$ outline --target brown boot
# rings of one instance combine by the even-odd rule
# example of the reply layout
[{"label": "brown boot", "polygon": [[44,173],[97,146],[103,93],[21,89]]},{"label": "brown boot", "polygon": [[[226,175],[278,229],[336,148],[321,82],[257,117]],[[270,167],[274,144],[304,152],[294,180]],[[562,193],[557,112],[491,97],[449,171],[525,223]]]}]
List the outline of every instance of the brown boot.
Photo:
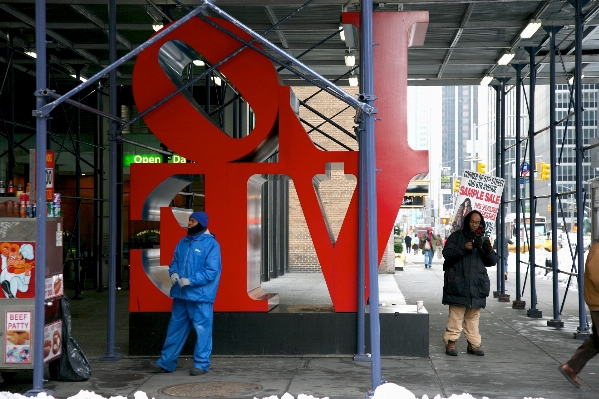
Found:
[{"label": "brown boot", "polygon": [[472,354],[478,356],[484,356],[484,351],[480,349],[480,346],[474,346],[469,342],[468,341],[467,352],[468,354]]},{"label": "brown boot", "polygon": [[458,356],[458,352],[456,346],[456,341],[453,341],[449,340],[446,346],[446,354],[450,356]]}]

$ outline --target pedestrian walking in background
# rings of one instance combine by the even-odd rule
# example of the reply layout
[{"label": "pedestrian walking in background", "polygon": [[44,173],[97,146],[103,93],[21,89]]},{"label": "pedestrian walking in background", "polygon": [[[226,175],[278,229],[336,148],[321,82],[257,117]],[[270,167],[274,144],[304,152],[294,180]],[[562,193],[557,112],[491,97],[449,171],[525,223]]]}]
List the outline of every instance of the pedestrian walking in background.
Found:
[{"label": "pedestrian walking in background", "polygon": [[436,241],[436,254],[438,259],[442,259],[442,250],[444,245],[444,241],[439,234]]},{"label": "pedestrian walking in background", "polygon": [[[504,234],[503,239],[503,263],[502,261],[504,275],[504,279],[507,280],[508,278],[508,261],[509,251],[508,244],[514,244],[514,242],[510,239],[508,239]],[[498,247],[499,236],[494,241],[493,245],[493,249],[497,251]]]},{"label": "pedestrian walking in background", "polygon": [[169,270],[172,285],[169,296],[173,299],[171,319],[168,326],[166,339],[162,351],[162,356],[157,362],[150,365],[155,372],[173,372],[176,367],[178,358],[192,327],[196,331],[197,339],[194,351],[194,364],[189,373],[195,376],[205,374],[209,370],[212,345],[213,306],[219,283],[222,268],[220,247],[214,236],[208,230],[208,215],[204,212],[193,212],[189,217],[187,236],[183,237],[177,245]]},{"label": "pedestrian walking in background", "polygon": [[411,251],[411,247],[412,239],[410,235],[408,234],[407,234],[404,239],[404,240],[406,247],[407,253],[410,253]]},{"label": "pedestrian walking in background", "polygon": [[430,226],[427,230],[427,232],[421,235],[419,243],[419,248],[423,251],[425,268],[432,268],[432,263],[434,252],[436,248],[438,236],[432,232],[433,230]]},{"label": "pedestrian walking in background", "polygon": [[599,323],[599,242],[595,242],[590,249],[585,265],[584,276],[584,295],[585,301],[590,311],[592,322],[592,335],[586,340],[582,344],[568,361],[559,366],[560,371],[570,383],[579,388],[581,384],[577,377],[589,360],[591,360],[599,351],[599,338],[597,330]]},{"label": "pedestrian walking in background", "polygon": [[481,349],[481,337],[479,331],[480,310],[486,306],[486,298],[490,292],[490,282],[486,268],[497,264],[497,255],[493,249],[489,239],[485,235],[485,224],[483,216],[478,211],[473,210],[465,217],[462,230],[456,231],[450,235],[443,250],[444,261],[444,282],[442,303],[449,306],[449,314],[444,339],[447,355],[458,356],[456,342],[459,338],[463,329],[468,342],[467,353],[483,357],[484,353]]}]

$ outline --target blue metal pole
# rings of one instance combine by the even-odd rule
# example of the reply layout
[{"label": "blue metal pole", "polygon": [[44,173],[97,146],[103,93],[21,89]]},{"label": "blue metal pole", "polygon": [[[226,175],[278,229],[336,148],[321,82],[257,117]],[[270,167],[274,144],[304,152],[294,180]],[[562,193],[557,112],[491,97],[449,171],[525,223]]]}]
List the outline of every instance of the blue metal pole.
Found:
[{"label": "blue metal pole", "polygon": [[[46,206],[46,160],[47,138],[47,120],[45,116],[37,116],[36,121],[36,137],[35,168],[36,172],[35,181],[35,194],[38,210],[36,216],[36,249],[35,286],[33,346],[33,387],[27,394],[33,396],[43,391],[44,358],[45,291],[46,261],[46,226],[47,218],[44,210]],[[46,52],[46,5],[45,0],[36,0],[35,12],[36,26],[36,51],[37,55],[36,64],[36,109],[43,107],[46,101],[43,95],[47,87]]]},{"label": "blue metal pole", "polygon": [[[379,301],[378,270],[377,200],[376,173],[375,122],[374,113],[364,113],[365,141],[364,151],[365,155],[367,190],[367,223],[368,261],[370,292],[370,330],[372,390],[374,392],[381,383],[380,340]],[[364,0],[361,4],[361,38],[364,61],[362,70],[364,87],[360,97],[373,109],[375,98],[374,94],[373,25],[372,21],[373,15],[372,2]]]},{"label": "blue metal pole", "polygon": [[585,0],[569,0],[575,9],[575,44],[576,42],[574,87],[575,93],[575,127],[576,149],[576,189],[577,215],[577,250],[579,306],[579,324],[575,338],[587,339],[589,332],[587,320],[586,307],[584,299],[584,250],[583,231],[584,203],[585,191],[583,185],[583,147],[582,110],[583,104],[581,76],[582,70],[582,49],[583,27],[583,16],[582,7],[589,1]]},{"label": "blue metal pole", "polygon": [[[500,294],[505,295],[505,280],[503,272],[503,266],[508,255],[505,251],[506,246],[505,239],[506,241],[504,224],[505,218],[505,203],[506,197],[504,188],[502,196],[500,211],[500,219],[498,224],[499,228],[496,233],[500,239],[501,251],[501,264],[497,266],[500,289]],[[506,125],[506,93],[505,86],[509,79],[510,78],[503,78],[499,79],[501,84],[501,112],[500,116],[501,130],[501,174],[501,178],[505,180],[506,179],[505,164],[505,147]]]},{"label": "blue metal pole", "polygon": [[[107,353],[99,359],[103,361],[117,361],[122,357],[122,353],[115,353],[116,306],[116,297],[117,235],[118,221],[117,219],[118,207],[117,195],[118,191],[117,182],[118,151],[117,134],[117,126],[115,121],[110,120],[109,157],[109,215],[108,284],[108,315],[107,338]],[[109,61],[111,65],[116,61],[116,0],[109,0]],[[109,75],[109,113],[115,117],[117,114],[117,92],[116,69],[112,69]]]},{"label": "blue metal pole", "polygon": [[[500,142],[501,130],[501,114],[502,110],[501,105],[502,100],[501,91],[501,85],[492,85],[496,92],[495,93],[496,105],[495,120],[495,150],[496,154],[495,173],[496,177],[501,178],[501,146]],[[500,268],[498,265],[496,275],[496,291],[494,291],[493,296],[497,298],[501,291],[500,280]],[[500,259],[502,259],[502,251],[503,247],[502,245],[497,245],[497,251]],[[500,235],[497,235],[497,239],[499,240]],[[500,234],[499,230],[495,233]],[[501,244],[501,240],[497,243]]]},{"label": "blue metal pole", "polygon": [[535,176],[534,171],[536,170],[535,143],[534,135],[535,101],[536,75],[535,56],[541,47],[525,47],[530,56],[530,62],[529,66],[530,70],[529,109],[529,161],[531,166],[531,170],[529,176],[529,195],[530,199],[529,214],[530,225],[529,234],[529,253],[530,275],[531,301],[531,308],[527,310],[527,317],[542,318],[542,312],[536,309],[537,302],[535,274],[535,228],[536,214],[535,191]]},{"label": "blue metal pole", "polygon": [[516,152],[515,156],[516,164],[516,197],[515,208],[517,217],[516,218],[516,276],[516,298],[512,304],[512,308],[517,309],[525,309],[525,303],[521,299],[521,293],[520,289],[521,285],[520,272],[521,246],[520,227],[521,201],[521,172],[520,174],[521,160],[521,72],[526,64],[512,64],[512,66],[516,71],[516,123],[515,127],[516,141]]},{"label": "blue metal pole", "polygon": [[556,107],[555,90],[556,86],[555,77],[555,34],[563,27],[559,26],[543,27],[550,35],[550,136],[550,172],[551,198],[550,202],[551,206],[552,244],[552,252],[551,257],[552,261],[553,287],[553,319],[547,321],[547,325],[553,327],[563,327],[564,323],[560,320],[559,311],[559,291],[558,272],[559,268],[557,250],[558,252],[557,237],[557,210],[556,155],[556,122],[555,111]]},{"label": "blue metal pole", "polygon": [[[370,356],[365,353],[365,265],[366,243],[366,211],[367,213],[366,194],[367,185],[366,178],[366,163],[365,152],[366,154],[364,127],[363,121],[360,121],[356,134],[359,142],[359,168],[358,191],[358,291],[357,330],[357,352],[354,356],[354,361],[370,361]],[[364,75],[360,74],[360,88],[364,87],[363,79]],[[363,65],[363,59],[361,59],[359,64]]]}]

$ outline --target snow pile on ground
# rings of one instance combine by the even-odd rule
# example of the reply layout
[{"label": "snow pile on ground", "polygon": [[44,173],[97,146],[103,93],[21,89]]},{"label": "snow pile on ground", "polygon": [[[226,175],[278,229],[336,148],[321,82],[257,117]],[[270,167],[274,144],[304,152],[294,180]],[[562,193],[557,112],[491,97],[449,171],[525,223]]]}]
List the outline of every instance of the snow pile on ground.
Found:
[{"label": "snow pile on ground", "polygon": [[[401,386],[391,383],[385,383],[376,388],[373,399],[418,399],[412,392]],[[77,394],[67,399],[105,399],[105,398],[90,391],[82,390]],[[0,399],[32,399],[18,393],[0,392]],[[467,393],[459,395],[453,394],[448,399],[477,399]],[[146,393],[138,390],[134,395],[134,399],[149,399]],[[48,396],[44,391],[37,395],[37,399],[55,399],[51,396]],[[298,394],[297,399],[320,399],[310,395]],[[295,399],[293,395],[285,393],[280,399]],[[114,396],[109,399],[127,399],[127,396]],[[264,399],[279,399],[278,395],[261,398]],[[436,395],[433,399],[443,399],[440,395]],[[421,399],[429,399],[428,395],[423,395]],[[480,399],[490,399],[485,396]],[[323,397],[322,399],[328,399],[328,397]],[[528,396],[526,399],[533,399]],[[542,398],[533,398],[536,399],[544,399]]]},{"label": "snow pile on ground", "polygon": [[[572,252],[569,247],[565,247],[558,250],[558,264],[560,272],[575,273],[578,271],[572,269],[572,254],[576,255],[572,248]],[[559,273],[558,278],[559,286],[566,287],[569,283],[569,289],[576,291],[578,288],[578,282],[576,276],[570,276],[569,274]],[[551,261],[551,253],[544,249],[538,248],[535,252],[535,263],[540,266],[546,266],[546,260]],[[535,267],[535,275],[539,278],[549,281],[553,281],[553,271],[540,267]],[[514,253],[510,253],[508,257],[508,270],[511,274],[516,272],[516,257]],[[520,270],[523,277],[529,269],[527,264],[521,264]],[[520,256],[521,262],[528,262],[530,253],[526,252]],[[589,251],[585,251],[584,256],[585,261]],[[577,256],[574,264],[577,265]]]}]

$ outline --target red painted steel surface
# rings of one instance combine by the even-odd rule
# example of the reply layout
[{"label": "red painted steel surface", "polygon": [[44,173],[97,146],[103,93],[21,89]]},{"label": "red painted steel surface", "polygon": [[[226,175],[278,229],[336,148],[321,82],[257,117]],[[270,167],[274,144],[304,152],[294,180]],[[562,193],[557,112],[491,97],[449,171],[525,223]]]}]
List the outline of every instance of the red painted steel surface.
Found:
[{"label": "red painted steel surface", "polygon": [[[315,147],[289,105],[289,88],[280,85],[271,61],[251,50],[246,50],[219,68],[249,103],[257,117],[256,128],[247,138],[231,139],[208,121],[180,95],[150,113],[144,120],[155,135],[173,151],[196,163],[190,164],[135,164],[131,166],[131,193],[130,220],[141,220],[144,202],[150,193],[169,176],[180,174],[205,174],[205,208],[210,217],[210,230],[215,233],[222,249],[223,271],[215,305],[215,312],[268,312],[267,301],[249,298],[247,291],[247,181],[253,174],[284,174],[290,177],[294,182],[335,310],[339,312],[355,312],[357,308],[357,190],[353,195],[336,243],[331,242],[312,181],[314,175],[324,173],[327,162],[343,162],[346,174],[358,175],[358,152],[322,151]],[[402,13],[375,13],[375,92],[378,98],[374,105],[379,108],[376,127],[377,175],[379,258],[380,261],[409,180],[415,175],[427,171],[427,153],[414,151],[407,145],[407,52],[409,31],[415,22],[428,22],[428,12],[406,12]],[[239,43],[199,19],[194,19],[142,52],[138,58],[133,75],[133,88],[138,110],[143,111],[176,89],[158,65],[157,56],[160,46],[168,40],[181,40],[193,47],[213,64],[238,48]],[[129,308],[131,312],[155,312],[170,311],[170,299],[159,290],[145,274],[139,249],[131,252],[131,288]],[[161,265],[169,265],[175,243],[186,231],[177,224],[168,208],[161,208]],[[241,162],[251,157],[272,134],[279,134],[279,163]],[[240,36],[247,38],[239,29],[227,22],[218,20],[220,24]]]}]

